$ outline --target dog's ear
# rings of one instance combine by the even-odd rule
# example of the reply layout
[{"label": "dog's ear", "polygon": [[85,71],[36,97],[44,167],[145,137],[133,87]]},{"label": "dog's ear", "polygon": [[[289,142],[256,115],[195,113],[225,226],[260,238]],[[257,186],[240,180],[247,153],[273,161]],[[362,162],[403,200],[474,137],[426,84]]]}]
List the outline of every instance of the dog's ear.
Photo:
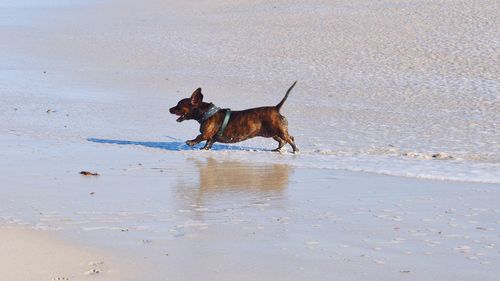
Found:
[{"label": "dog's ear", "polygon": [[193,106],[197,106],[202,103],[203,98],[202,91],[201,93],[201,88],[197,88],[192,94],[191,99],[191,103]]}]

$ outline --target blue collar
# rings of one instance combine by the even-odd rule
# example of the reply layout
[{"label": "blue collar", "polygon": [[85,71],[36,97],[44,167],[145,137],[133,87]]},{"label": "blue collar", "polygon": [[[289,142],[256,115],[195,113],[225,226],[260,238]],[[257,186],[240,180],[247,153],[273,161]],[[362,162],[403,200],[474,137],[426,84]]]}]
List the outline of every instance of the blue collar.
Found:
[{"label": "blue collar", "polygon": [[203,116],[202,116],[200,120],[196,120],[201,124],[202,124],[207,120],[214,115],[219,111],[222,109],[212,104],[207,112],[205,112]]}]

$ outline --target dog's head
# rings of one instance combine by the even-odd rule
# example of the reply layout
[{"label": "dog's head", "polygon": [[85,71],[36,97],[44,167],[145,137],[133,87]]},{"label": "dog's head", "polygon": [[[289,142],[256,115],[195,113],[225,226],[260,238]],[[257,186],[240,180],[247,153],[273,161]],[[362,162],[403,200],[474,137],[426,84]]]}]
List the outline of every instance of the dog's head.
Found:
[{"label": "dog's head", "polygon": [[203,96],[201,92],[201,88],[197,88],[192,94],[190,98],[185,98],[179,101],[177,105],[173,107],[169,110],[171,114],[176,114],[174,115],[181,116],[175,121],[180,122],[185,120],[194,119],[198,119],[198,109],[202,104]]}]

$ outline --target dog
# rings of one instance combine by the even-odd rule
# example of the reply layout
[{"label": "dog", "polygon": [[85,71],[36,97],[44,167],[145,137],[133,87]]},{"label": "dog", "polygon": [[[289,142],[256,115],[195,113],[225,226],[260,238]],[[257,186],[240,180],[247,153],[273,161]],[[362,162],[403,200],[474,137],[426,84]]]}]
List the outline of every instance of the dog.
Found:
[{"label": "dog", "polygon": [[294,153],[299,151],[292,136],[288,132],[288,123],[285,117],[280,114],[280,109],[288,97],[291,90],[293,89],[297,82],[296,80],[287,91],[283,99],[275,106],[268,106],[248,109],[240,111],[232,111],[229,109],[222,109],[211,103],[204,102],[201,88],[196,89],[192,94],[190,98],[181,99],[176,106],[169,109],[170,113],[179,116],[176,121],[181,122],[187,120],[197,120],[200,124],[200,134],[192,140],[187,140],[186,145],[193,146],[205,140],[206,142],[202,150],[209,150],[215,142],[226,143],[234,143],[243,141],[257,136],[269,138],[272,138],[278,142],[278,147],[272,151],[280,152],[285,144],[289,144],[292,148]]}]

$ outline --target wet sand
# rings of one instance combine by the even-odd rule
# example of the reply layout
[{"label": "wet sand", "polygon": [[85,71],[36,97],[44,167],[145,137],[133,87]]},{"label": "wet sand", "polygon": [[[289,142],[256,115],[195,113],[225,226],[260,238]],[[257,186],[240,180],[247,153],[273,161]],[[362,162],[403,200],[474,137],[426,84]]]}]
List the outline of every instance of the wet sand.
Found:
[{"label": "wet sand", "polygon": [[[497,204],[500,193],[497,185],[432,181],[320,169],[294,167],[284,163],[274,164],[239,159],[249,153],[240,151],[224,152],[173,151],[131,144],[76,143],[17,141],[17,146],[6,147],[5,138],[1,143],[5,165],[1,175],[11,188],[2,188],[0,225],[30,227],[64,237],[76,244],[101,250],[143,268],[140,275],[143,280],[157,280],[163,278],[174,280],[292,280],[330,280],[330,276],[347,280],[370,278],[389,280],[430,280],[495,280],[498,273],[498,234],[500,211]],[[97,172],[100,176],[85,176],[78,174],[82,169]],[[274,155],[292,160],[294,155]]]}]

